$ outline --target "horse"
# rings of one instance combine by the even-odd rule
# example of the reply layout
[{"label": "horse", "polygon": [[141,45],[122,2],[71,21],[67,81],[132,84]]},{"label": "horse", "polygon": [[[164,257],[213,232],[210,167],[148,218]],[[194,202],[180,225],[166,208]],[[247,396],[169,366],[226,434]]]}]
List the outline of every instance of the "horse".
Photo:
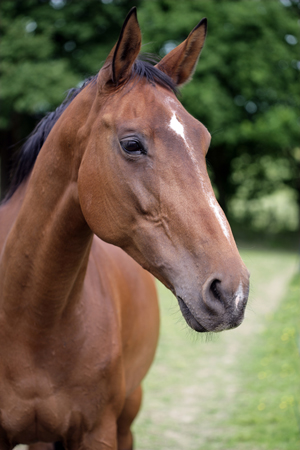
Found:
[{"label": "horse", "polygon": [[197,332],[215,332],[236,327],[242,322],[248,295],[249,274],[239,254],[229,225],[215,197],[207,172],[205,158],[210,142],[209,130],[185,110],[177,98],[177,89],[191,78],[205,40],[207,20],[203,18],[185,40],[155,65],[140,59],[141,34],[134,7],[124,22],[119,38],[96,77],[89,79],[81,89],[75,89],[58,109],[42,120],[23,147],[12,184],[0,210],[1,253],[0,268],[0,449],[9,450],[21,443],[33,449],[100,450],[128,450],[133,448],[131,425],[140,407],[142,394],[141,383],[153,360],[159,334],[159,315],[154,276],[175,294],[186,323]]}]

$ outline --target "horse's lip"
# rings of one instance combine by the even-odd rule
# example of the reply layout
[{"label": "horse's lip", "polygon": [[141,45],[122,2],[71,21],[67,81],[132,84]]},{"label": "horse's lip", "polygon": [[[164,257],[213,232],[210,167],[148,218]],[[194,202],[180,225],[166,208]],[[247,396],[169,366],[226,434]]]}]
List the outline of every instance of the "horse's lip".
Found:
[{"label": "horse's lip", "polygon": [[198,332],[207,332],[208,330],[204,327],[199,322],[194,316],[191,312],[189,308],[184,301],[180,296],[177,296],[178,304],[179,302],[180,309],[186,321],[191,328]]}]

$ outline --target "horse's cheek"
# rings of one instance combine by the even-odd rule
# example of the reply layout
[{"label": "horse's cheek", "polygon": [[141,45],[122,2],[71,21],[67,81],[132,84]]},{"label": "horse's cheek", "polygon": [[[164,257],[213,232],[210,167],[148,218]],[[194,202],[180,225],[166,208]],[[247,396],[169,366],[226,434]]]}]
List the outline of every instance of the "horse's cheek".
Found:
[{"label": "horse's cheek", "polygon": [[104,177],[98,173],[97,166],[93,164],[87,164],[83,161],[79,170],[78,181],[78,193],[80,206],[84,217],[91,230],[101,239],[111,244],[119,245],[121,239],[120,234],[120,230],[117,224],[116,211],[114,211],[114,207],[112,199],[109,195],[105,194],[105,190],[104,188],[106,183]]}]

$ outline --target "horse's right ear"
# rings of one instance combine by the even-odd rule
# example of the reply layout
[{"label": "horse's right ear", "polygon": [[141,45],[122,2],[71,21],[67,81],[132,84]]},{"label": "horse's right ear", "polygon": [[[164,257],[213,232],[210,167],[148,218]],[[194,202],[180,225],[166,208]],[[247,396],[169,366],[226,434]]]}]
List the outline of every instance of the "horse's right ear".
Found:
[{"label": "horse's right ear", "polygon": [[116,86],[126,80],[131,75],[132,67],[140,51],[141,45],[141,33],[137,18],[136,8],[134,6],[128,14],[123,25],[118,41],[109,54],[103,67],[99,73],[98,81],[102,86],[108,82],[112,82]]}]

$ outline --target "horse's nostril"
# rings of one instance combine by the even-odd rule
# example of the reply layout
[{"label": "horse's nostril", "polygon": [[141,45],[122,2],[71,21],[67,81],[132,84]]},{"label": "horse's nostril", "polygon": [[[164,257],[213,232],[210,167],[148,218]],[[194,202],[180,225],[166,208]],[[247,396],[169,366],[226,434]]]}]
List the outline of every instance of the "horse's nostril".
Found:
[{"label": "horse's nostril", "polygon": [[220,290],[220,287],[221,281],[217,279],[214,279],[211,284],[210,286],[210,290],[213,295],[217,300],[221,301],[222,297]]},{"label": "horse's nostril", "polygon": [[208,279],[204,286],[203,291],[203,300],[209,310],[211,314],[224,314],[225,310],[224,298],[224,294],[222,292],[222,284],[220,278],[214,277]]}]

